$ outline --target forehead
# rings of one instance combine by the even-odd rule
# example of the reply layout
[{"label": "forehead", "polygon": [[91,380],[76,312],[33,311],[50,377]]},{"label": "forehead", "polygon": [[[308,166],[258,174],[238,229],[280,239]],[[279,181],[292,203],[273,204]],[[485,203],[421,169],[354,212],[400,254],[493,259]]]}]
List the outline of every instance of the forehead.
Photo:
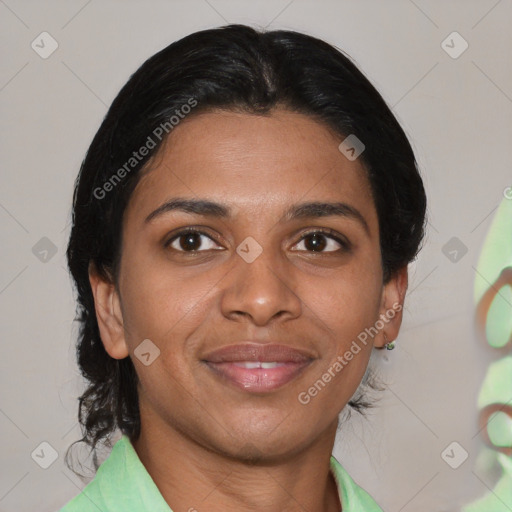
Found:
[{"label": "forehead", "polygon": [[248,213],[263,214],[262,207],[267,212],[281,213],[284,207],[302,200],[318,200],[349,201],[368,214],[370,224],[375,214],[367,173],[359,159],[350,162],[339,150],[338,146],[344,137],[336,134],[325,125],[305,115],[277,108],[269,116],[223,111],[195,114],[175,127],[139,182],[128,205],[127,215],[133,216],[136,212],[142,216],[172,196],[198,197],[232,204],[234,212],[243,209]]}]

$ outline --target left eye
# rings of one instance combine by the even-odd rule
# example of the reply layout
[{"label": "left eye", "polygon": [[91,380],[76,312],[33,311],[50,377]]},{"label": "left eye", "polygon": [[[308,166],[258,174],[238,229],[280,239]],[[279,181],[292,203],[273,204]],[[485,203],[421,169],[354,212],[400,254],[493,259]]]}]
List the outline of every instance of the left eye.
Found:
[{"label": "left eye", "polygon": [[301,245],[305,248],[298,249],[310,252],[335,252],[340,249],[346,249],[347,245],[344,241],[334,236],[321,232],[313,232],[305,235],[297,245]]}]

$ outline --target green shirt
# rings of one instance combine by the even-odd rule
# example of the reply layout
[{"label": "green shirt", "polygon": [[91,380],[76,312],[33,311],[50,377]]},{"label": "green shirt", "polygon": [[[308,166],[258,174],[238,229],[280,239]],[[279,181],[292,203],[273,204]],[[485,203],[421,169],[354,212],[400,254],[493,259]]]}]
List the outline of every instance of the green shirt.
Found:
[{"label": "green shirt", "polygon": [[[80,494],[75,497],[58,512],[172,512],[156,485],[139,458],[127,435],[123,435],[115,444],[108,458],[100,465],[93,480],[86,485]],[[330,465],[338,487],[338,491],[344,512],[383,512],[367,492],[357,485],[336,459],[332,455]]]}]

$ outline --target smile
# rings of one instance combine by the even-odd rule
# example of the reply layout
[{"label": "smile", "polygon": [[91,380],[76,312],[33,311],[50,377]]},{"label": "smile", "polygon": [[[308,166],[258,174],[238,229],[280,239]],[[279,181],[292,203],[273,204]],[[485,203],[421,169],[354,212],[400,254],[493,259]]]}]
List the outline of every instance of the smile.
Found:
[{"label": "smile", "polygon": [[234,365],[242,368],[253,369],[258,369],[256,368],[265,369],[270,369],[275,368],[279,366],[282,366],[286,363],[270,362],[236,362],[238,363],[233,363]]},{"label": "smile", "polygon": [[221,382],[229,384],[248,392],[261,393],[274,391],[298,377],[314,360],[313,355],[301,350],[283,345],[246,343],[221,348],[207,355],[203,361],[212,372],[215,378],[220,378]]}]

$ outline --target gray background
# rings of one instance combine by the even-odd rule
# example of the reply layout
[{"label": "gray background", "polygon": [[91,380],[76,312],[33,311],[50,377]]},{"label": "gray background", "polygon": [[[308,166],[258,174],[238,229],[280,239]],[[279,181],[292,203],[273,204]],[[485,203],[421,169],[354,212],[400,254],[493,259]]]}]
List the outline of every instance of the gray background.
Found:
[{"label": "gray background", "polygon": [[[394,352],[375,354],[388,387],[379,406],[365,422],[355,415],[338,437],[335,454],[353,476],[387,512],[454,511],[494,486],[493,476],[476,472],[475,461],[482,444],[478,434],[476,397],[489,362],[494,358],[473,333],[473,285],[479,252],[494,211],[511,182],[512,86],[512,0],[450,1],[314,1],[310,0],[246,1],[225,0],[157,1],[34,1],[0,0],[0,29],[2,64],[0,71],[1,143],[0,235],[1,239],[0,295],[2,356],[0,360],[0,421],[2,462],[0,468],[0,511],[56,511],[85,485],[62,464],[65,450],[80,434],[77,422],[77,398],[83,385],[74,360],[74,300],[64,254],[68,234],[72,188],[81,160],[111,101],[130,75],[146,58],[176,39],[197,30],[239,21],[261,27],[295,29],[323,38],[347,52],[382,93],[413,142],[429,196],[430,227],[419,261],[413,264],[404,325]],[[468,460],[455,471],[442,460],[440,453],[455,439],[469,452]],[[455,30],[469,43],[469,48],[456,59],[446,53],[440,43]],[[45,471],[30,456],[44,440],[58,452],[58,459]],[[45,30],[58,42],[58,49],[45,60],[30,45]],[[441,248],[455,235],[468,247],[468,253],[455,264],[444,255]],[[32,248],[45,236],[56,246],[57,254],[42,255]]]}]

